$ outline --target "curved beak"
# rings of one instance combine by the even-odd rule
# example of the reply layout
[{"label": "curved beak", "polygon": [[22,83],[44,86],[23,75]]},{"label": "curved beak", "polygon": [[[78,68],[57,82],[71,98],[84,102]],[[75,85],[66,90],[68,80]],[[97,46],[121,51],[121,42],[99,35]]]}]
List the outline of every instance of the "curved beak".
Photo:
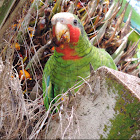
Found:
[{"label": "curved beak", "polygon": [[62,23],[58,21],[55,25],[55,35],[57,39],[57,41],[62,42],[68,42],[66,43],[70,42],[70,35],[69,30],[67,26],[68,25],[62,24]]}]

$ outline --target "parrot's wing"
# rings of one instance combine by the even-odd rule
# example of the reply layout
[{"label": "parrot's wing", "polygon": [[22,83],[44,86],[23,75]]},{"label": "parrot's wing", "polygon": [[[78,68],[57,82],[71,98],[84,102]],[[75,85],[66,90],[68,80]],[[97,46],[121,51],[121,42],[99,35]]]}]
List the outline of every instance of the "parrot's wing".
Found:
[{"label": "parrot's wing", "polygon": [[91,61],[91,64],[95,70],[100,67],[102,66],[106,66],[115,70],[117,70],[117,68],[112,58],[104,49],[93,47],[93,54],[95,54],[91,57],[93,57],[93,61]]},{"label": "parrot's wing", "polygon": [[54,92],[53,86],[50,80],[50,76],[46,76],[48,77],[43,77],[44,82],[43,80],[43,86],[45,86],[44,89],[45,89],[43,95],[44,100],[44,104],[47,109],[49,108],[49,105],[51,101],[54,97],[54,94],[53,90]]},{"label": "parrot's wing", "polygon": [[115,70],[117,70],[117,68],[111,56],[103,49],[101,49],[100,54],[101,59],[103,62],[102,66],[103,65],[106,66]]}]

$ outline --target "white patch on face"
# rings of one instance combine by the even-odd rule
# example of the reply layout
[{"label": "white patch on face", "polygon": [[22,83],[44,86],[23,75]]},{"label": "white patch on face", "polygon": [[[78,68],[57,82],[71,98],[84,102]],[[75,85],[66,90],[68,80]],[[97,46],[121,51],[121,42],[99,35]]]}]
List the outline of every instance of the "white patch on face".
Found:
[{"label": "white patch on face", "polygon": [[66,12],[61,12],[56,14],[52,17],[51,21],[52,25],[55,25],[58,21],[62,23],[63,24],[71,24],[75,18],[73,14]]}]

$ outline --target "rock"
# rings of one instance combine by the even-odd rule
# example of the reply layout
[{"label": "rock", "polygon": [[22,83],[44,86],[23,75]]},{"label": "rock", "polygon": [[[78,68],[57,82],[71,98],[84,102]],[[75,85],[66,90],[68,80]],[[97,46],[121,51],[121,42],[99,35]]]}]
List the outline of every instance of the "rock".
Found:
[{"label": "rock", "polygon": [[86,83],[80,88],[76,95],[70,102],[68,106],[64,105],[64,113],[58,113],[57,118],[51,120],[48,128],[46,138],[49,139],[90,139],[130,139],[135,138],[140,139],[140,131],[139,127],[140,121],[139,117],[140,115],[140,101],[139,103],[140,97],[140,79],[136,77],[117,71],[111,69],[106,67],[101,67],[95,72],[91,73],[91,76],[88,82],[88,84]]}]

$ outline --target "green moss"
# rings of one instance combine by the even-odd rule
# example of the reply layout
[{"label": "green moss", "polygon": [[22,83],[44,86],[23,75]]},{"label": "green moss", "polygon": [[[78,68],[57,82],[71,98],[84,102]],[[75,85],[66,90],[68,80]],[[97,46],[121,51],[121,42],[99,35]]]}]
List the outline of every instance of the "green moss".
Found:
[{"label": "green moss", "polygon": [[109,105],[108,104],[107,109],[109,109]]},{"label": "green moss", "polygon": [[[108,92],[110,88],[114,87],[117,92],[118,90],[118,95],[119,95],[117,99],[115,100],[117,101],[114,109],[116,113],[116,116],[112,119],[110,120],[112,124],[111,129],[109,133],[107,138],[110,139],[127,139],[131,138],[131,136],[137,132],[135,131],[139,129],[139,123],[140,125],[139,118],[140,114],[139,107],[140,109],[140,104],[139,100],[130,93],[123,85],[118,83],[110,78],[108,79],[107,77],[106,82],[109,86]],[[105,133],[110,126],[106,126],[105,124],[104,129]],[[104,137],[102,136],[99,138],[103,139]]]},{"label": "green moss", "polygon": [[103,130],[106,132],[108,128],[107,125],[105,125]]}]

